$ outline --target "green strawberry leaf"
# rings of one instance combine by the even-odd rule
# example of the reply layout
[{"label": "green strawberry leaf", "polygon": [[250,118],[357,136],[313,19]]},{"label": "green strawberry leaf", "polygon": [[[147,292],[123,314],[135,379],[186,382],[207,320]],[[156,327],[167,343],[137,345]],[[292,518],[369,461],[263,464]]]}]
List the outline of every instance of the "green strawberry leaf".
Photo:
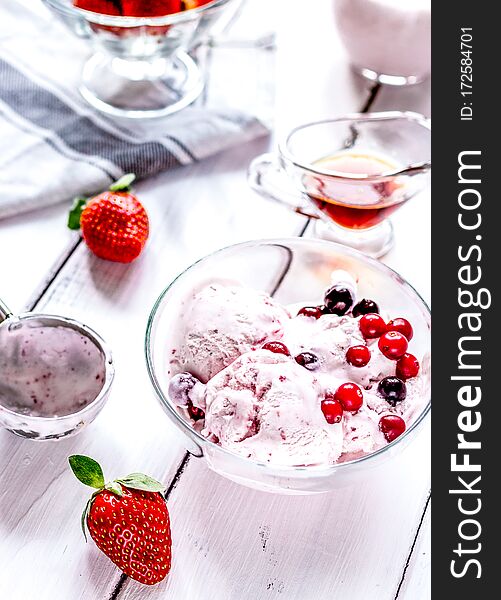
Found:
[{"label": "green strawberry leaf", "polygon": [[96,461],[89,457],[80,455],[71,455],[68,459],[71,468],[76,477],[85,485],[89,486],[96,489],[102,489],[105,485],[104,475],[101,466]]},{"label": "green strawberry leaf", "polygon": [[69,229],[74,230],[80,230],[80,225],[81,215],[87,203],[88,198],[80,197],[76,197],[74,201],[73,205],[69,213],[68,218],[67,225]]},{"label": "green strawberry leaf", "polygon": [[122,176],[119,180],[112,184],[109,188],[110,191],[115,192],[125,191],[129,191],[131,185],[136,178],[136,175],[133,173],[129,173]]},{"label": "green strawberry leaf", "polygon": [[118,480],[118,482],[129,488],[134,489],[150,492],[163,492],[165,489],[165,485],[150,477],[144,474],[140,473],[132,473],[125,477]]}]

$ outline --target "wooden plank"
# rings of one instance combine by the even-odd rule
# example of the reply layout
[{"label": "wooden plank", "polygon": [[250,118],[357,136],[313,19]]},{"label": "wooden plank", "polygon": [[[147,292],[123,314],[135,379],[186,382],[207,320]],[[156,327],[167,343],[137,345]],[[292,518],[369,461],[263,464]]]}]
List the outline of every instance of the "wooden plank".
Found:
[{"label": "wooden plank", "polygon": [[431,597],[431,570],[430,566],[431,556],[431,504],[429,504],[425,513],[418,537],[401,585],[396,600],[429,600]]},{"label": "wooden plank", "polygon": [[66,219],[67,207],[57,206],[0,221],[0,291],[0,295],[13,311],[18,312],[23,310],[32,303],[50,279],[53,272],[75,243],[75,236],[66,228]]}]

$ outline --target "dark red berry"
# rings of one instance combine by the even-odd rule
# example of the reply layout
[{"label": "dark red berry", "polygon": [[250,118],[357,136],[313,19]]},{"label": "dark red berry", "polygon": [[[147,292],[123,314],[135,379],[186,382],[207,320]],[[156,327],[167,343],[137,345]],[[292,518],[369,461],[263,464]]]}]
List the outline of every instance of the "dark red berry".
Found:
[{"label": "dark red berry", "polygon": [[363,393],[360,387],[353,383],[349,382],[339,386],[334,395],[334,399],[338,401],[342,406],[344,410],[351,412],[355,412],[359,410],[363,403]]},{"label": "dark red berry", "polygon": [[373,339],[378,338],[383,335],[386,331],[386,324],[383,318],[378,314],[374,313],[370,313],[365,315],[360,319],[359,324],[360,330],[365,339]]},{"label": "dark red berry", "polygon": [[379,314],[379,308],[377,304],[373,301],[369,299],[363,299],[355,305],[353,309],[352,313],[355,318],[362,315],[369,314]]},{"label": "dark red berry", "polygon": [[298,315],[299,316],[312,317],[310,318],[319,319],[324,313],[325,315],[325,310],[323,306],[319,306],[315,307],[304,307],[299,310]]},{"label": "dark red berry", "polygon": [[286,345],[281,342],[275,341],[266,343],[261,349],[267,350],[273,353],[282,354],[286,356],[290,356],[290,353]]},{"label": "dark red berry", "polygon": [[371,353],[368,347],[363,345],[357,345],[349,348],[346,354],[346,359],[349,364],[356,367],[360,368],[366,366],[369,362],[371,357]]},{"label": "dark red berry", "polygon": [[381,380],[378,385],[378,392],[387,402],[393,406],[395,406],[406,398],[407,393],[406,384],[400,378],[390,376]]},{"label": "dark red berry", "polygon": [[405,380],[410,379],[417,376],[419,372],[420,368],[419,362],[415,356],[411,354],[406,353],[398,360],[396,370],[396,375],[401,379]]},{"label": "dark red berry", "polygon": [[181,373],[176,375],[169,381],[168,394],[173,403],[177,406],[185,408],[189,405],[190,401],[189,395],[191,391],[198,382],[198,381],[191,373]]},{"label": "dark red berry", "polygon": [[339,316],[343,316],[350,310],[354,303],[354,298],[352,292],[347,288],[335,285],[326,292],[325,297],[325,306],[328,312]]},{"label": "dark red berry", "polygon": [[190,400],[187,407],[187,408],[189,415],[194,421],[198,421],[203,419],[205,418],[205,414],[203,410],[199,408],[194,406]]},{"label": "dark red berry", "polygon": [[396,331],[400,333],[405,336],[409,342],[413,337],[413,329],[409,321],[404,318],[397,318],[390,321],[387,326],[387,331]]},{"label": "dark red berry", "polygon": [[331,394],[327,394],[324,400],[322,401],[321,406],[322,411],[326,420],[330,424],[336,424],[341,422],[343,414],[343,408],[339,401],[337,401]]},{"label": "dark red berry", "polygon": [[302,366],[309,370],[314,370],[318,365],[318,358],[313,354],[306,352],[300,354],[295,357],[296,362]]},{"label": "dark red berry", "polygon": [[400,417],[396,415],[385,415],[380,419],[379,423],[379,427],[389,444],[399,437],[405,431],[406,427],[405,421]]},{"label": "dark red berry", "polygon": [[406,337],[397,331],[389,331],[380,337],[378,344],[380,350],[385,357],[391,360],[397,360],[404,356],[408,348],[408,342]]}]

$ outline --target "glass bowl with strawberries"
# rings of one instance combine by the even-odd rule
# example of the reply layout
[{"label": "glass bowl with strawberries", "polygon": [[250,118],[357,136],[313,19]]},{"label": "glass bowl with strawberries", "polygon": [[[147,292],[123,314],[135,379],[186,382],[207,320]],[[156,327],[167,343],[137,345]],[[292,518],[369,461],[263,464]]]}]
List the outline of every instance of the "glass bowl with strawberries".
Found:
[{"label": "glass bowl with strawberries", "polygon": [[228,9],[231,4],[238,5],[238,0],[42,0],[78,37],[89,40],[94,52],[84,65],[80,90],[85,99],[98,110],[117,117],[136,118],[160,117],[175,113],[192,103],[203,91],[203,78],[197,65],[188,52],[197,46],[211,31],[216,23],[229,14]]},{"label": "glass bowl with strawberries", "polygon": [[192,265],[166,288],[152,310],[146,332],[146,359],[151,381],[162,406],[176,427],[185,435],[186,447],[194,456],[203,457],[212,470],[238,483],[261,490],[292,494],[309,494],[329,491],[364,479],[372,469],[398,457],[416,437],[430,410],[430,311],[418,293],[390,268],[352,249],[330,242],[311,239],[292,238],[246,242],[219,251]]}]

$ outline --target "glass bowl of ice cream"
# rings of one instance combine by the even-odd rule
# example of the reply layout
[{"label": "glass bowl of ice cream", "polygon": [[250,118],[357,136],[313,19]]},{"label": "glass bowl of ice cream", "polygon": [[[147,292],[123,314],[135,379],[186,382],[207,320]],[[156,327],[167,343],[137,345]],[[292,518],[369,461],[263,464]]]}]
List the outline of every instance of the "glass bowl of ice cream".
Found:
[{"label": "glass bowl of ice cream", "polygon": [[75,35],[89,41],[93,52],[83,68],[80,90],[85,99],[96,109],[116,117],[135,118],[161,117],[172,114],[184,108],[196,100],[203,90],[203,77],[196,63],[188,53],[205,39],[221,19],[228,15],[227,9],[230,4],[238,4],[236,0],[153,0],[146,2],[139,0],[43,0],[46,5],[62,20]]},{"label": "glass bowl of ice cream", "polygon": [[399,453],[411,441],[430,410],[430,311],[417,292],[394,271],[358,252],[335,243],[311,239],[295,238],[247,242],[221,250],[194,264],[171,283],[156,302],[147,325],[146,356],[150,378],[165,412],[185,436],[187,448],[193,455],[204,458],[211,469],[232,480],[257,489],[286,493],[318,493],[338,488],[364,476],[368,467],[375,467]]}]

